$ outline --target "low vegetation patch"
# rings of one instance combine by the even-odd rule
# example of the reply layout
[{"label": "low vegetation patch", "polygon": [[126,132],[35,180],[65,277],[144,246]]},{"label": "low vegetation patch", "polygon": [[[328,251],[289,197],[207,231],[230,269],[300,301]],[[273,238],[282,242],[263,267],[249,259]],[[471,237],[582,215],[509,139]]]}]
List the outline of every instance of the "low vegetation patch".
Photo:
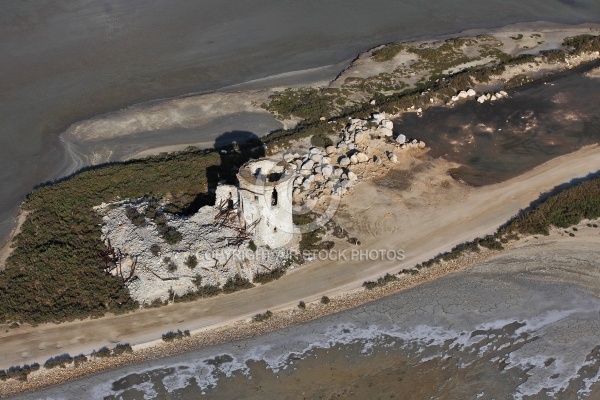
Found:
[{"label": "low vegetation patch", "polygon": [[263,322],[271,318],[273,314],[271,311],[267,310],[266,312],[257,314],[253,316],[252,321],[255,322]]},{"label": "low vegetation patch", "polygon": [[98,350],[94,350],[91,354],[92,357],[101,358],[106,358],[111,356],[112,354],[111,350],[108,347],[104,346]]},{"label": "low vegetation patch", "polygon": [[283,276],[286,272],[284,268],[279,267],[268,271],[256,273],[253,278],[253,283],[257,283],[264,284],[278,279]]},{"label": "low vegetation patch", "polygon": [[372,52],[371,57],[374,61],[381,62],[390,61],[403,50],[406,48],[402,44],[394,43],[390,43],[392,44],[387,44],[380,48]]},{"label": "low vegetation patch", "polygon": [[66,353],[64,354],[49,358],[44,364],[44,368],[49,369],[51,369],[55,367],[59,367],[64,368],[69,364],[73,363],[73,357]]},{"label": "low vegetation patch", "polygon": [[191,335],[190,334],[189,330],[183,330],[185,331],[178,330],[176,331],[170,331],[162,335],[162,340],[166,342],[171,342],[176,340],[183,339],[184,337],[188,337]]},{"label": "low vegetation patch", "polygon": [[21,381],[26,381],[29,374],[35,371],[39,370],[40,366],[38,363],[35,363],[30,365],[26,363],[23,367],[19,366],[13,366],[6,370],[0,370],[0,380],[5,381],[9,379],[13,379]]},{"label": "low vegetation patch", "polygon": [[255,286],[247,279],[242,277],[237,273],[233,278],[229,278],[223,286],[221,290],[225,293],[230,293],[241,290],[248,289]]},{"label": "low vegetation patch", "polygon": [[[86,170],[62,181],[40,187],[30,194],[22,207],[30,213],[15,241],[16,248],[6,263],[6,269],[0,273],[0,321],[15,320],[30,322],[60,321],[101,315],[108,311],[117,313],[132,310],[138,307],[119,278],[105,272],[99,253],[107,248],[101,240],[101,217],[91,208],[105,202],[111,202],[119,198],[139,198],[146,195],[161,198],[174,210],[184,212],[207,191],[207,175],[201,172],[217,166],[222,162],[217,152],[189,151],[164,155]],[[176,240],[176,233],[167,230],[164,239]],[[131,218],[141,223],[139,214],[130,212]]]}]

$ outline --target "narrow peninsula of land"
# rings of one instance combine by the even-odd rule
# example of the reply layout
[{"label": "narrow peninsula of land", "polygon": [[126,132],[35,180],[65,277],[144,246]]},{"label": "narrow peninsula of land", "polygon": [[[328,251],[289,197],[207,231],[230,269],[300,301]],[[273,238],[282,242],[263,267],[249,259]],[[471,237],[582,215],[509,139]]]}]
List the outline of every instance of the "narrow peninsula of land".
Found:
[{"label": "narrow peninsula of land", "polygon": [[[397,124],[410,117],[426,119],[436,109],[460,110],[464,107],[500,107],[518,99],[524,92],[573,74],[596,84],[600,55],[600,37],[596,26],[515,28],[420,42],[383,44],[362,54],[332,82],[308,87],[278,88],[259,92],[223,93],[169,100],[170,105],[136,107],[74,125],[64,136],[82,146],[164,128],[166,124],[192,124],[186,111],[205,101],[223,101],[227,108],[272,115],[285,127],[262,137],[247,133],[225,133],[215,140],[215,149],[194,148],[87,168],[66,178],[40,186],[23,202],[21,220],[10,245],[0,253],[0,316],[5,325],[1,343],[0,394],[11,395],[125,364],[182,352],[189,349],[247,337],[350,308],[472,265],[510,248],[517,248],[536,235],[552,234],[568,240],[571,225],[595,229],[600,215],[600,180],[590,174],[600,170],[598,138],[588,133],[600,115],[575,110],[555,122],[554,129],[569,127],[578,144],[543,143],[553,149],[528,164],[525,170],[515,169],[479,185],[477,163],[437,153],[431,132],[407,133]],[[512,135],[502,146],[530,150],[531,134],[541,123],[533,117],[519,114],[520,125],[511,125]],[[498,130],[485,126],[459,143],[450,133],[444,143],[458,155],[460,146],[493,139]],[[558,93],[551,101],[565,102]]]}]

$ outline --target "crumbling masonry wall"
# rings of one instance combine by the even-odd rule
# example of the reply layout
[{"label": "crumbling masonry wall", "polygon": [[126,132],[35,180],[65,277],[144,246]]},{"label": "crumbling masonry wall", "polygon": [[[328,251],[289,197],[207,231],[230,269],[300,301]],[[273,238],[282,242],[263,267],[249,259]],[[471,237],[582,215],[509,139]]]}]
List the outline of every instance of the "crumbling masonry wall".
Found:
[{"label": "crumbling masonry wall", "polygon": [[239,205],[240,215],[243,221],[253,234],[256,245],[274,248],[285,246],[291,241],[294,231],[292,216],[292,199],[294,167],[284,161],[276,161],[268,159],[250,161],[242,166],[238,174],[239,188]]}]

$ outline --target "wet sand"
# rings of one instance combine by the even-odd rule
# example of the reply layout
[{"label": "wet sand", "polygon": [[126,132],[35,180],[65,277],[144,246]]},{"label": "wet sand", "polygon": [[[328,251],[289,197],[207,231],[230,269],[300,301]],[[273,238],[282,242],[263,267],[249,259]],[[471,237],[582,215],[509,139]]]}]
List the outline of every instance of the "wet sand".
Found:
[{"label": "wet sand", "polygon": [[177,356],[125,367],[18,398],[112,399],[169,398],[194,399],[203,394],[207,398],[395,398],[498,398],[551,398],[593,398],[597,395],[600,363],[597,347],[600,340],[600,291],[600,268],[596,250],[600,242],[600,229],[581,223],[573,238],[559,229],[547,237],[530,237],[517,243],[508,250],[470,268],[356,308],[260,336],[190,352]]}]

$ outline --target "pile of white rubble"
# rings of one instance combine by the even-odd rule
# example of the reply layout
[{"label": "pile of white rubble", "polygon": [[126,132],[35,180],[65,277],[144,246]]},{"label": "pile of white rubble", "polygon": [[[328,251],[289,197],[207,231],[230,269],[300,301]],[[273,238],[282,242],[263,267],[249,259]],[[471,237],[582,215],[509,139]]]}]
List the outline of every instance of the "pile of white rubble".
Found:
[{"label": "pile of white rubble", "polygon": [[[134,278],[127,284],[131,297],[142,305],[149,304],[156,299],[169,300],[170,293],[181,295],[198,290],[195,281],[201,278],[201,285],[222,286],[228,279],[238,275],[251,281],[256,273],[268,272],[285,262],[290,253],[282,251],[259,248],[256,253],[249,250],[247,239],[242,243],[232,244],[230,239],[238,237],[239,231],[224,225],[215,225],[215,218],[220,211],[215,207],[205,206],[192,216],[180,216],[164,213],[168,226],[177,230],[182,236],[180,241],[172,245],[165,242],[160,235],[154,222],[147,218],[145,226],[135,226],[126,215],[126,207],[133,207],[143,215],[149,205],[146,201],[136,202],[124,201],[119,203],[103,204],[95,209],[103,215],[102,240],[124,254],[123,267],[123,275],[128,276],[132,268],[135,267]],[[196,257],[197,265],[191,269],[185,262],[191,255]]]},{"label": "pile of white rubble", "polygon": [[[425,143],[416,139],[408,140],[404,134],[394,134],[393,127],[393,122],[386,118],[385,113],[375,113],[370,120],[356,119],[350,119],[348,124],[342,132],[343,138],[334,146],[328,146],[324,150],[316,147],[311,148],[305,153],[294,151],[283,154],[284,160],[296,166],[296,176],[294,180],[294,198],[307,200],[325,196],[341,196],[351,189],[368,164],[380,165],[386,160],[396,164],[398,158],[394,150],[400,150],[412,148],[424,149]],[[381,151],[380,146],[376,146],[377,142],[391,144],[390,150]]]}]

